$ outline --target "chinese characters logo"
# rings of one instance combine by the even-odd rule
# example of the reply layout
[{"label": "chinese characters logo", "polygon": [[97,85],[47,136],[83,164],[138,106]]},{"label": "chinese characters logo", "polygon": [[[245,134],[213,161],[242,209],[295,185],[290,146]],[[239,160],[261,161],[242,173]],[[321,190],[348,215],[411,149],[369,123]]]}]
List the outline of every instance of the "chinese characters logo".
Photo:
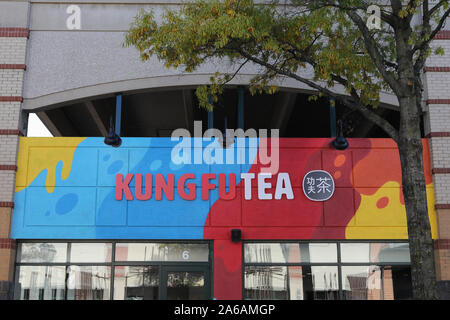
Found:
[{"label": "chinese characters logo", "polygon": [[304,177],[303,182],[303,191],[307,198],[313,201],[324,201],[330,199],[334,192],[335,186],[334,181],[332,177],[328,172],[320,170],[309,171]]}]

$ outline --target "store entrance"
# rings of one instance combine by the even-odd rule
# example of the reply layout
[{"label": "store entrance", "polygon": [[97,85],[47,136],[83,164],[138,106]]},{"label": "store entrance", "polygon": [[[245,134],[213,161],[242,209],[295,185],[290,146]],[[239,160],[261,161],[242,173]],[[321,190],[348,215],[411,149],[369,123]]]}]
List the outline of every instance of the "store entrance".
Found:
[{"label": "store entrance", "polygon": [[211,267],[212,253],[209,242],[196,242],[165,242],[143,243],[139,242],[131,243],[117,243],[115,247],[114,282],[114,300],[206,300],[211,299]]},{"label": "store entrance", "polygon": [[160,299],[167,300],[205,300],[210,299],[210,283],[209,266],[177,265],[179,266],[162,266],[161,271]]}]

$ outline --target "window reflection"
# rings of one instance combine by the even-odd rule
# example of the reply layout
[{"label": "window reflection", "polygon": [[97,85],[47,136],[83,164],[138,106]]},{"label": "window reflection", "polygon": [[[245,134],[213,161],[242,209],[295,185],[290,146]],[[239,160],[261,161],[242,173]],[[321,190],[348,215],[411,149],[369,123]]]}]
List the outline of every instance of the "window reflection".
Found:
[{"label": "window reflection", "polygon": [[118,243],[116,246],[116,251],[115,255],[116,261],[168,261],[191,262],[195,261],[198,262],[207,262],[209,255],[209,248],[208,244],[171,243]]},{"label": "window reflection", "polygon": [[337,262],[337,245],[334,243],[312,243],[308,244],[300,244],[301,248],[301,251],[304,257],[306,254],[304,253],[309,253],[309,256],[302,259],[303,262],[320,263],[333,263]]},{"label": "window reflection", "polygon": [[[209,262],[209,245],[204,243],[116,243],[114,251],[116,264],[113,260],[112,243],[77,243],[25,242],[19,244],[17,258],[15,298],[23,300],[106,300],[111,298],[111,288],[114,299],[123,300],[134,300],[160,299],[159,290],[168,299],[202,299],[207,281],[204,273],[195,271],[162,271],[166,262]],[[254,299],[327,300],[340,298],[356,300],[385,300],[410,299],[412,295],[409,249],[408,243],[368,242],[344,242],[338,243],[310,242],[265,243],[244,243],[244,299]],[[111,271],[114,267],[113,289],[111,287]],[[160,276],[166,276],[164,283],[160,284]],[[156,262],[150,266],[146,261]],[[338,265],[341,273],[338,277]],[[337,247],[341,248],[339,256]]]},{"label": "window reflection", "polygon": [[72,243],[71,246],[70,258],[70,262],[81,263],[86,263],[99,262],[97,263],[106,262],[110,262],[112,255],[112,243]]},{"label": "window reflection", "polygon": [[344,298],[348,300],[378,300],[382,299],[381,274],[381,269],[377,266],[342,266],[342,281]]},{"label": "window reflection", "polygon": [[339,289],[337,267],[331,266],[290,266],[250,267],[245,267],[245,299],[268,300],[333,300],[338,299]]},{"label": "window reflection", "polygon": [[[270,299],[313,300],[323,299],[327,300],[336,299],[367,300],[396,299],[410,299],[412,295],[410,268],[410,256],[408,243],[368,242],[349,242],[333,243],[319,242],[255,243],[244,243],[244,299]],[[391,267],[389,263],[397,263]]]},{"label": "window reflection", "polygon": [[350,300],[389,300],[412,299],[411,275],[409,266],[344,266],[342,269],[342,277],[344,298]]},{"label": "window reflection", "polygon": [[341,258],[343,263],[356,263],[360,262],[364,263],[375,262],[402,262],[409,263],[410,261],[409,245],[406,243],[341,243]]},{"label": "window reflection", "polygon": [[72,265],[68,267],[67,294],[67,300],[110,300],[111,267],[106,266],[80,266]]},{"label": "window reflection", "polygon": [[18,275],[18,281],[16,284],[16,296],[18,293],[20,300],[63,300],[65,292],[65,266],[22,266],[17,268]]},{"label": "window reflection", "polygon": [[115,275],[114,282],[114,300],[154,300],[158,299],[159,279],[159,271],[158,267],[144,266],[116,266],[114,274]]},{"label": "window reflection", "polygon": [[272,267],[245,267],[245,299],[260,300],[289,300],[289,293],[287,289],[287,267],[281,266],[276,266]]},{"label": "window reflection", "polygon": [[411,275],[411,271],[409,266],[383,266],[383,284],[384,300],[397,300],[412,299],[412,290]]},{"label": "window reflection", "polygon": [[250,263],[299,263],[303,262],[322,263],[337,262],[337,247],[335,243],[256,243],[245,243],[245,262]]},{"label": "window reflection", "polygon": [[276,263],[281,263],[292,262],[290,263],[300,262],[300,251],[298,243],[249,243],[245,245],[245,258],[246,262]]},{"label": "window reflection", "polygon": [[36,263],[43,262],[52,263],[65,262],[66,260],[67,243],[22,243],[20,253],[17,257],[17,262],[28,263]]},{"label": "window reflection", "polygon": [[198,300],[205,299],[205,291],[204,287],[205,283],[205,276],[203,272],[168,272],[167,277],[167,300]]},{"label": "window reflection", "polygon": [[[318,300],[334,300],[338,299],[339,294],[338,272],[337,267],[333,266],[310,266],[311,273],[312,289],[312,298],[310,295],[307,299]],[[308,274],[307,275],[305,280],[309,279]]]},{"label": "window reflection", "polygon": [[355,263],[359,262],[363,263],[367,263],[370,261],[369,257],[370,247],[370,243],[341,243],[341,261],[347,263]]},{"label": "window reflection", "polygon": [[[373,253],[371,258],[371,262],[399,262],[410,263],[410,258],[409,243],[371,243],[371,250]],[[378,248],[374,247],[378,244]]]}]

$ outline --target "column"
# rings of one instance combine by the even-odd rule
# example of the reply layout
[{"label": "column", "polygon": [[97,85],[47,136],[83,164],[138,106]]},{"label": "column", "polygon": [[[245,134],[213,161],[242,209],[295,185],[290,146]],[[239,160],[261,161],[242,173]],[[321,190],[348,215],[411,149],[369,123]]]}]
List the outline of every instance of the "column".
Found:
[{"label": "column", "polygon": [[438,286],[439,291],[444,292],[450,290],[450,89],[450,30],[446,30],[440,32],[435,38],[432,43],[432,47],[442,46],[445,51],[445,56],[438,56],[432,55],[427,61],[424,71],[425,116],[424,120],[425,134],[429,141],[434,190],[435,194],[435,206],[437,215],[438,231],[438,238],[434,241],[435,251],[435,258]]},{"label": "column", "polygon": [[10,229],[14,205],[14,196],[17,154],[19,141],[20,131],[23,79],[26,68],[26,47],[29,34],[28,23],[28,15],[29,1],[0,1],[0,8],[0,300],[13,299],[14,278],[14,262],[16,245],[14,240],[10,238]]}]

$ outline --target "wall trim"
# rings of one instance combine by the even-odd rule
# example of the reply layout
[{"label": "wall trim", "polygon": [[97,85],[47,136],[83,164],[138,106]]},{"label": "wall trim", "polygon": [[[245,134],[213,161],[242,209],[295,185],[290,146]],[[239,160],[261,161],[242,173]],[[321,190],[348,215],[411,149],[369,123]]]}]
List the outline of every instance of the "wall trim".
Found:
[{"label": "wall trim", "polygon": [[30,30],[27,28],[18,28],[4,27],[0,27],[0,37],[24,37],[29,38],[29,36]]},{"label": "wall trim", "polygon": [[3,201],[5,202],[0,202],[0,207],[5,207],[14,208],[14,202],[7,202]]},{"label": "wall trim", "polygon": [[450,72],[450,67],[439,67],[436,66],[432,67],[424,67],[424,72]]},{"label": "wall trim", "polygon": [[450,209],[450,204],[435,204],[435,209]]},{"label": "wall trim", "polygon": [[0,102],[23,102],[23,97],[21,96],[0,96]]},{"label": "wall trim", "polygon": [[20,130],[16,129],[0,129],[0,135],[13,135],[24,136]]},{"label": "wall trim", "polygon": [[0,69],[6,69],[10,70],[11,69],[26,70],[26,65],[24,64],[0,64]]},{"label": "wall trim", "polygon": [[16,241],[14,239],[4,238],[0,238],[0,249],[16,249]]},{"label": "wall trim", "polygon": [[450,168],[434,168],[430,171],[432,171],[432,174],[446,174],[450,173]]},{"label": "wall trim", "polygon": [[0,170],[9,171],[17,171],[17,168],[19,168],[15,165],[0,165]]},{"label": "wall trim", "polygon": [[434,40],[450,40],[450,30],[442,30],[438,32],[434,38]]},{"label": "wall trim", "polygon": [[430,99],[426,100],[426,102],[427,105],[432,104],[450,104],[450,99]]},{"label": "wall trim", "polygon": [[434,249],[450,249],[450,239],[437,239],[435,240],[434,241]]},{"label": "wall trim", "polygon": [[432,132],[428,133],[425,137],[426,138],[443,137],[450,137],[450,132]]}]

